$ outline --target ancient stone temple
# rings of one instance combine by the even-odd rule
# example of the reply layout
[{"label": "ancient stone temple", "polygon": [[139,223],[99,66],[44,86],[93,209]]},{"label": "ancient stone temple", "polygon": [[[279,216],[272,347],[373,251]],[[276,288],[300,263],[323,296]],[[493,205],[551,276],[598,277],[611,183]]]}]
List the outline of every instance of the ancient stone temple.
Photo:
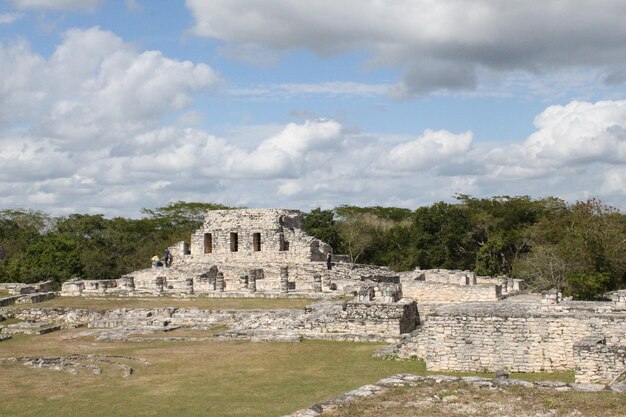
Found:
[{"label": "ancient stone temple", "polygon": [[[286,293],[295,291],[302,292],[352,291],[374,281],[380,282],[380,277],[392,277],[397,275],[385,267],[350,263],[347,256],[333,254],[333,249],[327,244],[309,235],[303,230],[304,220],[303,213],[297,210],[275,209],[238,209],[208,211],[201,228],[192,234],[190,243],[181,242],[168,248],[174,259],[170,268],[156,267],[133,272],[117,280],[101,281],[74,280],[66,282],[62,288],[65,295],[130,293],[134,294],[149,293],[189,294],[196,293],[222,293],[245,292],[249,294],[269,292]],[[332,254],[332,269],[327,269],[326,258],[328,253]]]},{"label": "ancient stone temple", "polygon": [[224,210],[208,211],[202,227],[191,236],[191,257],[204,262],[225,263],[254,262],[258,263],[273,262],[289,264],[316,261],[324,261],[327,253],[332,253],[332,248],[327,244],[306,234],[303,230],[303,214],[295,210],[273,209],[243,209],[239,210]]}]

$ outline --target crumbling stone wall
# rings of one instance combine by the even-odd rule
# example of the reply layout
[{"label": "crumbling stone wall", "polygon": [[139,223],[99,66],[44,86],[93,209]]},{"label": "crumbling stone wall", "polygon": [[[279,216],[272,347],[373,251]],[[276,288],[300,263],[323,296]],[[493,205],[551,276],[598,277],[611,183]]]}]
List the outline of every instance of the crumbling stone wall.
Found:
[{"label": "crumbling stone wall", "polygon": [[570,370],[575,369],[574,354],[574,344],[585,336],[604,335],[608,345],[626,345],[626,313],[619,311],[604,313],[593,312],[589,310],[577,311],[574,303],[565,311],[535,304],[501,303],[487,303],[453,304],[437,307],[419,330],[413,333],[399,349],[399,356],[404,357],[416,356],[425,359],[428,370],[449,371],[494,371],[502,368],[516,372],[528,372]]},{"label": "crumbling stone wall", "polygon": [[474,272],[468,271],[438,269],[422,270],[419,269],[400,273],[404,296],[412,298],[420,302],[445,302],[494,301],[506,295],[511,295],[524,289],[524,281],[505,277],[495,277],[477,276]]},{"label": "crumbling stone wall", "polygon": [[33,293],[44,292],[48,292],[52,291],[52,281],[42,281],[37,283],[32,284],[16,283],[0,283],[0,289],[8,290],[10,295],[24,295]]},{"label": "crumbling stone wall", "polygon": [[59,323],[67,327],[74,327],[86,325],[91,322],[99,319],[106,314],[106,310],[95,310],[72,308],[6,308],[3,314],[9,318],[15,318],[26,321],[39,322]]},{"label": "crumbling stone wall", "polygon": [[626,345],[615,345],[611,346],[606,344],[606,339],[602,336],[594,336],[585,338],[575,343],[573,347],[575,365],[575,379],[577,383],[599,383],[606,384],[611,382],[622,374],[626,372]]},{"label": "crumbling stone wall", "polygon": [[463,285],[448,283],[433,282],[415,280],[402,282],[403,295],[419,301],[463,302],[472,301],[489,301],[496,300],[502,296],[500,285]]},{"label": "crumbling stone wall", "polygon": [[313,304],[302,310],[277,309],[273,310],[207,310],[195,308],[123,308],[110,311],[60,308],[6,309],[6,316],[36,322],[59,323],[66,327],[85,326],[93,328],[123,328],[127,329],[149,327],[181,326],[204,328],[218,324],[230,325],[231,331],[246,336],[260,332],[278,334],[291,334],[314,338],[323,335],[331,340],[335,336],[340,339],[347,334],[368,340],[386,340],[414,330],[418,322],[416,302],[405,300],[397,303],[321,302]]},{"label": "crumbling stone wall", "polygon": [[393,324],[393,334],[398,334],[409,333],[415,330],[419,322],[416,303],[408,300],[403,300],[397,303],[372,303],[346,302],[346,319],[350,321],[363,321],[386,322]]}]

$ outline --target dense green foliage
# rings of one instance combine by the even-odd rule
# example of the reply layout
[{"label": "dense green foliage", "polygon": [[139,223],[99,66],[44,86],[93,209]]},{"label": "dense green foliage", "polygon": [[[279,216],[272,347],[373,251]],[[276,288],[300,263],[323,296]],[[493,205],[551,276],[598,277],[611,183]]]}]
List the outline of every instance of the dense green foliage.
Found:
[{"label": "dense green foliage", "polygon": [[176,202],[154,210],[143,210],[144,217],[139,219],[129,219],[118,217],[109,220],[100,215],[73,214],[65,217],[53,218],[43,213],[25,210],[0,210],[0,282],[36,282],[42,280],[51,280],[57,285],[73,277],[96,279],[112,279],[137,269],[148,267],[152,256],[161,254],[164,248],[182,240],[188,241],[191,233],[201,225],[206,210],[228,208],[217,204]]},{"label": "dense green foliage", "polygon": [[555,197],[535,200],[525,196],[517,197],[505,196],[481,199],[459,194],[456,205],[442,202],[412,210],[394,208],[341,206],[333,210],[313,210],[310,214],[316,227],[309,227],[308,232],[323,240],[329,236],[338,237],[335,251],[349,255],[354,262],[386,265],[397,271],[424,268],[472,269],[479,275],[511,275],[524,278],[536,291],[557,287],[577,299],[596,299],[609,290],[626,287],[626,216],[596,200],[590,200],[569,205]]},{"label": "dense green foliage", "polygon": [[[626,287],[626,215],[595,200],[568,204],[556,198],[537,199],[505,196],[481,199],[459,194],[455,204],[440,202],[413,211],[405,208],[340,206],[332,210],[313,209],[305,218],[305,230],[335,247],[335,252],[349,255],[353,262],[386,265],[397,271],[419,268],[470,269],[481,275],[511,275],[526,279],[537,291],[555,287],[578,299],[596,299],[608,290]],[[182,240],[188,241],[191,233],[201,225],[206,210],[229,208],[218,204],[177,202],[161,208],[143,210],[144,217],[139,219],[114,218],[109,220],[100,215],[73,214],[65,217],[54,218],[42,212],[23,210],[0,210],[0,282],[33,282],[49,278],[58,284],[74,276],[93,279],[116,278],[125,273],[148,266],[152,255],[160,255],[165,247]]]}]

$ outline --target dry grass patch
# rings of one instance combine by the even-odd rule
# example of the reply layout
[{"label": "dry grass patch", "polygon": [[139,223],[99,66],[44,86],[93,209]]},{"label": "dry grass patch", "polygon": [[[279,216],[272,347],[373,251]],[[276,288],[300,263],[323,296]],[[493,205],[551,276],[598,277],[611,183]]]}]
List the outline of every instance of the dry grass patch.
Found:
[{"label": "dry grass patch", "polygon": [[[299,309],[315,302],[315,300],[304,298],[205,298],[201,297],[187,298],[159,297],[147,298],[117,297],[100,297],[96,298],[74,297],[58,297],[36,304],[36,307],[58,307],[92,309],[142,308],[191,307],[210,310],[227,309]],[[33,308],[33,305],[15,305],[19,308]]]},{"label": "dry grass patch", "polygon": [[569,391],[568,392],[541,390],[514,386],[494,389],[486,389],[463,383],[435,383],[431,381],[423,383],[416,387],[394,389],[375,397],[368,398],[345,406],[331,412],[324,413],[323,417],[411,417],[415,416],[426,417],[435,417],[446,416],[450,417],[473,416],[490,417],[513,416],[540,417],[582,416],[623,417],[626,409],[626,395],[617,393],[605,392],[590,393]]}]

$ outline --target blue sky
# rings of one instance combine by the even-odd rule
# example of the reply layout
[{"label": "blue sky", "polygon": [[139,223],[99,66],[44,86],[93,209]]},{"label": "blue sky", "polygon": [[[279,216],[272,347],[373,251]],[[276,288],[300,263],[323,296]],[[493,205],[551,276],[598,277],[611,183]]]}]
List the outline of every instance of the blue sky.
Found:
[{"label": "blue sky", "polygon": [[154,208],[178,200],[215,202],[253,207],[328,208],[341,204],[402,206],[412,208],[442,200],[451,201],[456,193],[485,197],[499,195],[555,196],[571,201],[594,197],[626,210],[626,3],[617,0],[575,1],[419,0],[352,0],[305,2],[278,0],[149,1],[143,0],[5,0],[0,3],[0,208],[36,208],[57,214],[82,212],[137,216],[142,207]]}]

